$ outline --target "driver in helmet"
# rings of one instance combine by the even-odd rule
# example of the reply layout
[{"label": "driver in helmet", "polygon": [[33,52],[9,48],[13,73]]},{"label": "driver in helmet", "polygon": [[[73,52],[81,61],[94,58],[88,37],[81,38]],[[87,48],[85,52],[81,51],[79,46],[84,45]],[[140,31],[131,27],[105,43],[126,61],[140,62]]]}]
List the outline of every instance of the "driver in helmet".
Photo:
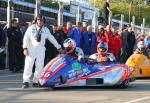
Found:
[{"label": "driver in helmet", "polygon": [[90,56],[89,58],[94,59],[99,63],[100,62],[112,62],[116,61],[115,56],[111,53],[106,52],[108,51],[108,44],[106,42],[102,42],[102,41],[98,44],[97,49],[98,53],[96,53]]},{"label": "driver in helmet", "polygon": [[140,41],[137,43],[137,47],[135,51],[134,50],[134,54],[142,54],[148,57],[149,59],[150,57],[150,50],[147,45],[146,45],[144,41]]},{"label": "driver in helmet", "polygon": [[69,38],[68,38],[64,41],[63,45],[64,49],[64,53],[69,56],[71,56],[79,59],[77,60],[80,61],[84,58],[84,54],[81,48],[77,47],[76,48],[76,43],[73,39]]}]

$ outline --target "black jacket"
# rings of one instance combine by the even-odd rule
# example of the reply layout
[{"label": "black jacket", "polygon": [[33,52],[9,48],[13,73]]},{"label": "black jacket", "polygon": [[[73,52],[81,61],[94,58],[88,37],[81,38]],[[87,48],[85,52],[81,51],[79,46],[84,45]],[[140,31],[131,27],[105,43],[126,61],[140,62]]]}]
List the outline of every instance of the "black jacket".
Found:
[{"label": "black jacket", "polygon": [[22,43],[23,37],[21,32],[19,28],[15,27],[11,27],[7,29],[7,31],[8,43],[12,43],[18,45],[22,45]]},{"label": "black jacket", "polygon": [[0,25],[0,47],[4,47],[6,43],[6,36],[4,31]]},{"label": "black jacket", "polygon": [[125,32],[127,33],[127,37],[128,47],[128,52],[130,56],[133,52],[136,40],[134,32]]},{"label": "black jacket", "polygon": [[58,30],[57,32],[53,34],[58,43],[63,47],[63,43],[64,41],[67,37],[63,30]]}]

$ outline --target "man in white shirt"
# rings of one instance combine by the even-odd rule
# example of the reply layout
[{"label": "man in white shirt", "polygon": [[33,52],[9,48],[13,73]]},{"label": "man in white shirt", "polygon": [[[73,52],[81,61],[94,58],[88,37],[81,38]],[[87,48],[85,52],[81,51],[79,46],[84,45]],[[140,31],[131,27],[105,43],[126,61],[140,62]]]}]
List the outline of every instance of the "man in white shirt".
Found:
[{"label": "man in white shirt", "polygon": [[23,76],[23,84],[22,88],[28,88],[29,86],[30,78],[32,74],[32,70],[34,62],[35,60],[35,71],[33,79],[33,86],[37,86],[38,82],[38,77],[44,66],[45,53],[45,49],[44,44],[45,46],[45,40],[48,39],[58,50],[59,52],[61,49],[61,45],[59,45],[55,38],[52,36],[48,28],[44,26],[46,19],[44,17],[40,16],[38,16],[35,21],[35,24],[31,25],[27,30],[24,36],[23,43],[23,47],[24,51],[23,52],[26,57],[25,60],[25,64]]}]

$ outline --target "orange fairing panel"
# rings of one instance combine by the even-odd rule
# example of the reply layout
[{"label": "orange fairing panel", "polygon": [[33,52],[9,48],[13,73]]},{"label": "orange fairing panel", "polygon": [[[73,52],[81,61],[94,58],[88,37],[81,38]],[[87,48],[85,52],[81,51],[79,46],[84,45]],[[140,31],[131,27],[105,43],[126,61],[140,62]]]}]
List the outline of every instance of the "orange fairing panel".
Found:
[{"label": "orange fairing panel", "polygon": [[139,54],[134,54],[130,56],[126,63],[126,65],[131,66],[129,67],[133,67],[136,69],[132,72],[132,76],[135,77],[150,77],[150,59],[148,59],[145,55]]}]

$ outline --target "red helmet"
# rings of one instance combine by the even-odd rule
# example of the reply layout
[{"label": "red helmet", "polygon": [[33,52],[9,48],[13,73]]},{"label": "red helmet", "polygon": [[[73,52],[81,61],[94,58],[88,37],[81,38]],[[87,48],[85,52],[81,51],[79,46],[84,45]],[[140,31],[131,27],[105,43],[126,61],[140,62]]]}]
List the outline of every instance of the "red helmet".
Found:
[{"label": "red helmet", "polygon": [[108,44],[105,42],[100,42],[97,47],[97,50],[99,54],[104,55],[108,50]]}]

